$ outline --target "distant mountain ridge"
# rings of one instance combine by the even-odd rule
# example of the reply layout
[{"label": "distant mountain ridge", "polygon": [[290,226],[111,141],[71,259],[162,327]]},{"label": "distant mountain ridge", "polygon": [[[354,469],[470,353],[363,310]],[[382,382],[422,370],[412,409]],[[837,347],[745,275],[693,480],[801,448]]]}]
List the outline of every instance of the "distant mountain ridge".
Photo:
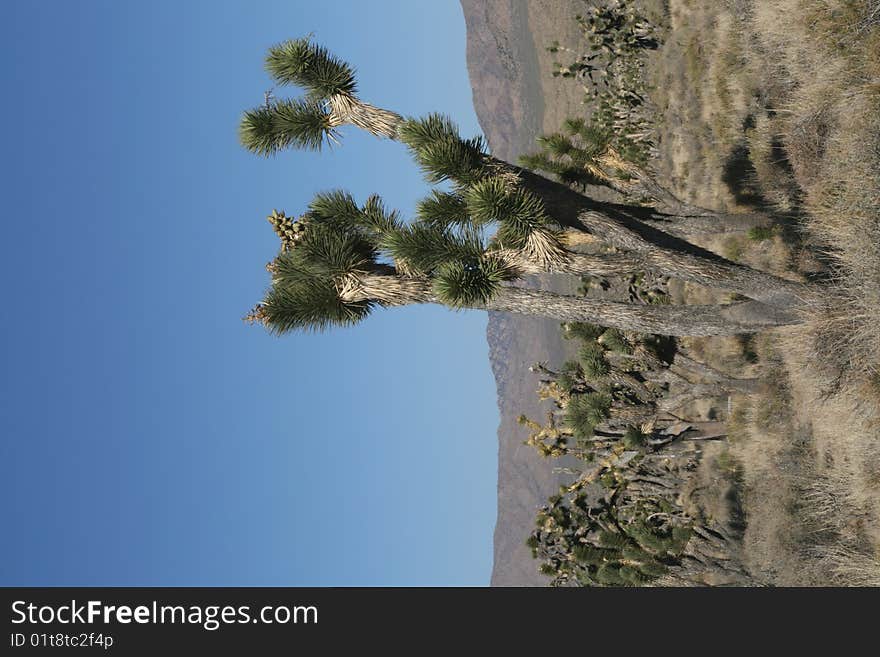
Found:
[{"label": "distant mountain ridge", "polygon": [[520,0],[461,0],[467,31],[467,63],[473,91],[474,106],[484,133],[495,155],[510,161],[533,146],[535,136],[540,133],[544,103],[538,77],[538,62],[529,29],[527,3]]}]

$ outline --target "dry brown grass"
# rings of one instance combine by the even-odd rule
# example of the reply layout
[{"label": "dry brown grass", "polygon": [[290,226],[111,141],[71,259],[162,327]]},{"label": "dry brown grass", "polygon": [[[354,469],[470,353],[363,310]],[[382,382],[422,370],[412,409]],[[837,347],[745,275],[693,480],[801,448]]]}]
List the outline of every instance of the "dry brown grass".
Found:
[{"label": "dry brown grass", "polygon": [[[786,275],[824,276],[833,283],[832,292],[804,326],[761,336],[747,345],[728,339],[690,340],[685,345],[701,360],[741,376],[760,374],[769,382],[764,394],[733,400],[729,415],[730,445],[699,478],[705,481],[716,468],[738,467],[741,498],[747,522],[743,538],[744,559],[755,576],[772,585],[877,585],[880,580],[880,2],[876,0],[728,0],[724,3],[698,3],[670,0],[671,35],[653,64],[654,100],[661,114],[658,170],[688,200],[719,209],[742,211],[762,208],[791,216],[792,228],[761,242],[740,237],[706,241],[703,246],[758,267]],[[684,285],[673,293],[680,300],[710,302],[718,298]],[[729,480],[715,492],[721,497],[729,494]]]},{"label": "dry brown grass", "polygon": [[782,0],[754,3],[752,24],[761,56],[750,63],[753,70],[766,66],[766,56],[775,62],[768,100],[773,107],[783,154],[802,191],[809,234],[826,250],[839,284],[839,292],[821,313],[828,331],[840,337],[833,344],[846,369],[869,368],[875,374],[880,363],[880,193],[880,3],[875,0]]}]

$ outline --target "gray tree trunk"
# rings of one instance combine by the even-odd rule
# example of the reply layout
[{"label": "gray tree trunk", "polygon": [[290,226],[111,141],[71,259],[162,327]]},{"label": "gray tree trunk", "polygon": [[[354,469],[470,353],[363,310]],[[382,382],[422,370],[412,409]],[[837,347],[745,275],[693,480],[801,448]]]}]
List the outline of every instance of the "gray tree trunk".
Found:
[{"label": "gray tree trunk", "polygon": [[[489,302],[472,306],[472,308],[548,317],[563,322],[586,322],[628,331],[675,336],[699,336],[732,335],[757,332],[774,327],[796,324],[801,321],[799,315],[753,301],[724,305],[671,305],[655,306],[589,299],[512,286],[500,286]],[[433,291],[430,280],[376,273],[359,276],[358,283],[341,295],[347,301],[372,301],[388,306],[421,303],[440,303]]]},{"label": "gray tree trunk", "polygon": [[491,310],[548,317],[563,322],[586,322],[635,332],[677,336],[698,336],[731,335],[761,331],[768,328],[799,323],[799,318],[794,314],[753,301],[727,305],[649,306],[580,298],[504,285],[483,308]]},{"label": "gray tree trunk", "polygon": [[729,261],[649,226],[638,220],[612,211],[610,206],[590,200],[567,187],[525,170],[519,170],[524,185],[543,199],[546,207],[556,221],[565,226],[585,230],[600,240],[626,252],[636,269],[647,270],[717,289],[724,290],[788,310],[802,309],[811,304],[818,296],[817,290],[811,286],[791,281]]}]

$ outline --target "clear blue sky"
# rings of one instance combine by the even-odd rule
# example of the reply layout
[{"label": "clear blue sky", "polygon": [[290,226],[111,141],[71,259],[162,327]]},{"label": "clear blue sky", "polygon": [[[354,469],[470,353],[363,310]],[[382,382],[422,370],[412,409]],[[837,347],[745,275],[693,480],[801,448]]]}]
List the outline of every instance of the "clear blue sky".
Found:
[{"label": "clear blue sky", "polygon": [[259,104],[271,84],[262,67],[267,45],[310,33],[357,67],[363,99],[412,116],[440,110],[457,118],[465,135],[478,132],[466,70],[464,23],[458,1],[386,1],[24,1],[0,3],[4,131],[2,276],[4,298],[0,478],[3,502],[0,585],[481,585],[488,584],[496,504],[497,410],[485,339],[486,315],[423,307],[378,312],[357,328],[277,339],[239,320],[262,296],[277,242],[264,216],[274,207],[295,213],[319,190],[346,186],[359,200],[376,191],[391,205],[408,212],[428,189],[400,146],[347,130],[343,147],[323,154],[290,152],[268,161],[247,154],[237,144],[236,129],[241,110]]}]

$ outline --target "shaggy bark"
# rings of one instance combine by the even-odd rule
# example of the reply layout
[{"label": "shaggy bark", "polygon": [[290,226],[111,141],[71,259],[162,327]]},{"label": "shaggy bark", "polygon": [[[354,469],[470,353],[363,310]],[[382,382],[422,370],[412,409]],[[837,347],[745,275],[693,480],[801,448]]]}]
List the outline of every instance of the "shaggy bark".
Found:
[{"label": "shaggy bark", "polygon": [[686,240],[703,235],[710,234],[746,232],[754,228],[770,228],[777,222],[769,216],[757,213],[740,214],[722,213],[716,213],[711,215],[695,215],[653,214],[648,218],[640,220],[646,225],[674,236]]},{"label": "shaggy bark", "polygon": [[693,253],[673,249],[655,243],[602,214],[594,211],[586,211],[578,215],[579,221],[593,234],[610,244],[627,251],[646,269],[712,288],[731,291],[761,302],[788,309],[802,308],[813,297],[812,292],[806,285],[788,280],[716,257],[712,259]]},{"label": "shaggy bark", "polygon": [[[797,315],[753,301],[726,305],[651,306],[594,300],[511,286],[500,286],[492,298],[484,304],[475,304],[472,308],[548,317],[563,322],[587,322],[635,332],[677,336],[698,336],[731,335],[756,332],[769,328],[798,323]],[[418,303],[439,303],[430,280],[372,274],[357,277],[357,281],[346,280],[340,287],[340,296],[347,301],[374,301],[388,306]]]},{"label": "shaggy bark", "polygon": [[728,305],[651,306],[592,300],[506,286],[501,288],[485,306],[485,309],[543,316],[567,322],[578,321],[643,333],[680,336],[732,335],[760,331],[772,327],[799,323],[799,318],[793,314],[755,302],[746,302]]},{"label": "shaggy bark", "polygon": [[564,185],[556,183],[526,170],[518,170],[524,185],[543,199],[550,215],[561,225],[587,231],[601,241],[627,252],[631,259],[629,266],[685,280],[708,287],[736,293],[758,301],[790,310],[802,308],[816,300],[817,294],[815,289],[804,284],[786,280],[727,260],[667,234],[631,216],[625,215],[610,206],[592,201]]},{"label": "shaggy bark", "polygon": [[391,139],[397,139],[397,129],[403,120],[402,116],[392,111],[380,108],[364,102],[348,94],[338,94],[329,98],[328,102],[330,109],[329,124],[334,127],[346,124],[353,125],[378,137],[385,137]]},{"label": "shaggy bark", "polygon": [[709,366],[692,359],[679,352],[675,354],[674,365],[703,377],[725,391],[749,394],[760,392],[764,387],[763,382],[758,379],[740,379],[731,377]]}]

